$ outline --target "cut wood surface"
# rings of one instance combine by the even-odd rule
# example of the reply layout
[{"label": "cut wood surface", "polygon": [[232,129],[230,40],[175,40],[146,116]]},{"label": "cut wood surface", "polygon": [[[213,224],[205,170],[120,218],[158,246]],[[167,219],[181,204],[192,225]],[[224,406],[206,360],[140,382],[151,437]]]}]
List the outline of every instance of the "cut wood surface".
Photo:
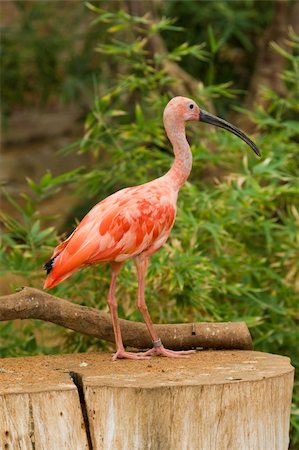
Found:
[{"label": "cut wood surface", "polygon": [[288,358],[259,352],[226,350],[222,351],[200,351],[190,357],[178,360],[158,357],[139,361],[119,360],[112,363],[110,354],[104,353],[0,359],[0,411],[0,430],[1,448],[10,449],[34,450],[99,449],[107,450],[130,449],[175,450],[179,449],[224,450],[287,450],[293,377],[293,369]]},{"label": "cut wood surface", "polygon": [[[15,293],[0,297],[0,321],[20,319],[38,319],[54,323],[81,333],[114,342],[114,334],[109,314],[90,307],[82,306],[60,298],[50,295],[43,291],[32,288],[26,287]],[[252,350],[252,344],[251,335],[245,322],[226,322],[222,323],[195,323],[154,325],[165,347],[178,350],[198,347],[220,349],[237,349]],[[152,344],[148,331],[144,323],[121,320],[121,328],[124,345],[140,349],[150,348]]]}]

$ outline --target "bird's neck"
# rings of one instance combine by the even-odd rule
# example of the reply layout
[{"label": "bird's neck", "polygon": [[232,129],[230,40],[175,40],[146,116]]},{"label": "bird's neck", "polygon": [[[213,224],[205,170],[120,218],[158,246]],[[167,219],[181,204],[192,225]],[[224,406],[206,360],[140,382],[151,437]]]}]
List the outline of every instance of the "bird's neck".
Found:
[{"label": "bird's neck", "polygon": [[185,130],[185,123],[183,122],[172,124],[168,124],[166,121],[165,126],[167,135],[173,147],[175,158],[174,162],[172,166],[166,175],[170,180],[175,189],[179,190],[183,185],[189,176],[192,168],[192,155],[190,147],[186,137]]}]

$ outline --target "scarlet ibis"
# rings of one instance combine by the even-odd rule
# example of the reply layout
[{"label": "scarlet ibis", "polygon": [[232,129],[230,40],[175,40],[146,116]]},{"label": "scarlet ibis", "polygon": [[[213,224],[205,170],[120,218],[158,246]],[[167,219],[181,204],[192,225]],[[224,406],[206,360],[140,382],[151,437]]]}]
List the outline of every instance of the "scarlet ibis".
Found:
[{"label": "scarlet ibis", "polygon": [[[173,148],[175,159],[169,171],[161,177],[142,185],[125,188],[113,194],[96,204],[67,239],[56,247],[51,258],[44,266],[48,274],[43,288],[51,288],[64,280],[80,268],[92,264],[108,262],[111,264],[111,282],[108,294],[108,301],[116,343],[116,352],[112,358],[146,359],[153,355],[172,357],[184,356],[193,351],[173,351],[165,348],[154,327],[145,302],[144,293],[146,272],[150,256],[159,250],[167,240],[175,220],[178,192],[189,176],[192,166],[192,156],[185,132],[185,123],[189,121],[198,121],[214,125],[226,129],[246,142],[259,157],[260,153],[255,143],[240,130],[228,122],[201,109],[193,100],[183,97],[172,98],[165,108],[163,118],[165,130]],[[117,276],[124,262],[133,257],[137,270],[138,284],[137,305],[144,319],[153,343],[153,348],[145,352],[137,353],[125,351],[122,340],[115,295],[115,287]]]}]

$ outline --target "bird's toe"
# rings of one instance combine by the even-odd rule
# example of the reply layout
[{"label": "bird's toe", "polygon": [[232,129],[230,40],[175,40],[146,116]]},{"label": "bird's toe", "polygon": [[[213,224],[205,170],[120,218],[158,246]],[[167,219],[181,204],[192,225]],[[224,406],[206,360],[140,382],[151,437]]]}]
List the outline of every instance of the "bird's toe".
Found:
[{"label": "bird's toe", "polygon": [[197,351],[193,350],[176,351],[168,349],[167,349],[162,345],[158,347],[153,347],[153,348],[145,352],[144,355],[149,356],[154,356],[154,355],[166,357],[181,358],[188,358],[189,356],[190,355],[195,353]]},{"label": "bird's toe", "polygon": [[140,353],[128,352],[124,350],[117,350],[117,351],[112,357],[112,361],[116,361],[118,359],[123,359],[142,360],[146,360],[151,359],[151,356],[147,355],[144,353]]}]

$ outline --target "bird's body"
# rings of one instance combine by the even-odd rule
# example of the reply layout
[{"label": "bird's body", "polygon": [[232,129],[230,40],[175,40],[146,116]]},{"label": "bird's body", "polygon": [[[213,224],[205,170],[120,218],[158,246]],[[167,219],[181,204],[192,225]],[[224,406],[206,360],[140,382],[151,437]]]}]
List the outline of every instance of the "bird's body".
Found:
[{"label": "bird's body", "polygon": [[61,282],[80,267],[96,263],[111,262],[121,262],[141,254],[149,256],[157,251],[166,241],[169,235],[175,219],[176,209],[177,191],[173,189],[170,177],[166,175],[153,181],[139,186],[126,188],[119,191],[106,198],[93,207],[90,212],[86,215],[70,237],[55,249],[52,258],[54,259],[53,268],[50,272],[45,283],[45,288],[50,288]]},{"label": "bird's body", "polygon": [[[190,99],[182,97],[176,97],[169,102],[164,111],[164,124],[167,135],[173,146],[175,158],[173,165],[164,176],[139,186],[125,188],[104,199],[91,209],[68,239],[56,247],[51,258],[46,264],[47,276],[44,287],[50,288],[58,284],[80,268],[92,264],[108,262],[111,264],[112,276],[108,296],[108,300],[114,332],[117,350],[113,359],[119,358],[142,359],[147,358],[154,354],[173,357],[185,356],[186,351],[176,352],[165,349],[160,340],[153,325],[146,306],[144,296],[144,287],[146,270],[150,256],[161,248],[168,238],[175,220],[177,199],[179,190],[189,176],[192,166],[192,156],[185,132],[185,122],[200,120],[226,129],[240,137],[258,154],[260,153],[254,143],[242,132],[230,124],[202,110]],[[137,305],[142,314],[153,342],[153,348],[143,354],[126,352],[123,346],[117,310],[117,303],[115,297],[115,284],[118,273],[123,263],[129,258],[133,258],[137,269],[138,284]]]}]

